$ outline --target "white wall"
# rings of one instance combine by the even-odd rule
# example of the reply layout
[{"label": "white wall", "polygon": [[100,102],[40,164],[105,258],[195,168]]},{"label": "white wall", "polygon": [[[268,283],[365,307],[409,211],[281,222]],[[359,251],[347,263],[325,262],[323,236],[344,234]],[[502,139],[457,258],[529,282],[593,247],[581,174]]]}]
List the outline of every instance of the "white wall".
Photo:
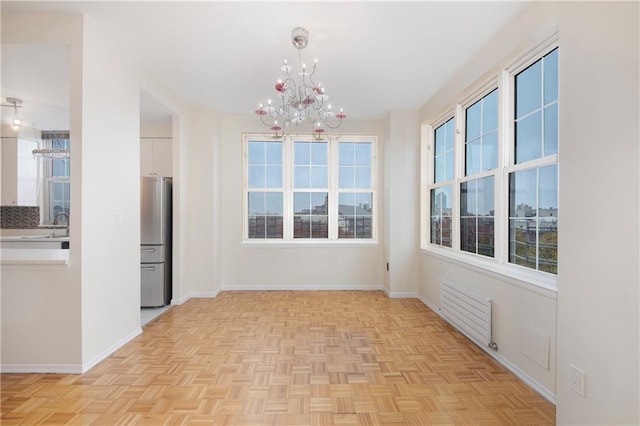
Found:
[{"label": "white wall", "polygon": [[[383,289],[383,228],[382,207],[378,212],[379,245],[356,247],[352,246],[323,248],[317,245],[311,246],[291,245],[259,247],[255,245],[243,245],[243,198],[242,132],[265,132],[257,116],[222,116],[221,149],[221,224],[221,244],[223,248],[221,256],[221,282],[224,289],[316,289],[320,288],[369,289]],[[347,121],[340,127],[340,133],[351,133],[374,134],[378,136],[378,162],[379,178],[377,184],[380,206],[384,201],[382,171],[383,138],[382,121],[365,122]]]},{"label": "white wall", "polygon": [[[421,110],[423,121],[452,105],[460,93],[546,38],[555,30],[559,32],[560,54],[560,222],[558,294],[425,252],[420,255],[420,296],[436,309],[440,304],[440,281],[444,276],[494,298],[494,338],[499,346],[498,358],[531,381],[546,395],[557,400],[557,423],[562,424],[639,424],[638,258],[638,161],[638,4],[606,2],[540,2],[532,5],[506,27],[447,83]],[[586,396],[582,398],[569,389],[569,363],[586,372]],[[544,347],[548,344],[548,368],[544,368]]]},{"label": "white wall", "polygon": [[184,271],[184,280],[188,288],[188,297],[211,297],[216,295],[220,287],[218,276],[220,272],[220,257],[219,216],[218,207],[220,203],[219,186],[219,141],[218,137],[219,121],[217,112],[211,109],[193,108],[191,112],[191,123],[187,157],[188,168],[184,171],[190,184],[187,196],[187,207],[185,213],[185,231],[183,235],[185,246],[183,265]]},{"label": "white wall", "polygon": [[[139,249],[140,239],[139,184],[140,180],[139,127],[140,101],[139,76],[119,50],[110,43],[109,31],[87,16],[85,20],[83,54],[83,92],[81,197],[82,215],[82,331],[83,365],[91,365],[140,332],[140,254]],[[72,220],[78,217],[73,210]]]},{"label": "white wall", "polygon": [[2,371],[57,371],[78,372],[82,369],[81,311],[80,286],[81,260],[81,190],[80,173],[81,169],[82,87],[82,47],[83,17],[79,15],[45,14],[32,14],[28,15],[3,13],[2,18],[2,42],[13,44],[34,44],[53,43],[69,45],[71,62],[70,127],[72,144],[71,173],[71,200],[72,216],[70,234],[69,267],[4,266],[1,273]]},{"label": "white wall", "polygon": [[419,246],[420,180],[420,131],[418,110],[413,111],[390,111],[387,125],[384,148],[385,208],[385,257],[389,265],[389,273],[385,271],[387,279],[385,289],[391,297],[413,297],[417,294],[418,274],[418,261],[417,250]]},{"label": "white wall", "polygon": [[[561,3],[558,7],[560,27],[560,150],[560,218],[559,251],[557,416],[559,424],[640,424],[639,287],[638,265],[640,257],[638,241],[639,130],[639,2],[601,2],[581,4]],[[586,395],[584,399],[570,390],[569,363],[586,372]]]}]

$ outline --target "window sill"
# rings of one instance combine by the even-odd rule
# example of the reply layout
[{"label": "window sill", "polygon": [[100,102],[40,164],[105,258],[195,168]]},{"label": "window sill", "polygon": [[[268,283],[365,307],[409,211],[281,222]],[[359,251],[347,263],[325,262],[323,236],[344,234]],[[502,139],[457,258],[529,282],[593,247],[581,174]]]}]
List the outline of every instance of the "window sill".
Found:
[{"label": "window sill", "polygon": [[264,240],[260,241],[250,240],[245,240],[241,243],[243,247],[256,248],[338,248],[364,248],[379,247],[379,242],[374,240],[357,241],[349,240],[350,241],[342,240],[338,241],[334,240],[330,241],[306,240],[293,241],[271,240]]},{"label": "window sill", "polygon": [[551,298],[555,300],[557,297],[557,276],[541,272],[530,270],[526,268],[514,265],[503,265],[494,260],[480,258],[480,256],[470,254],[456,253],[451,249],[436,247],[423,247],[419,250],[423,253],[430,255],[455,265],[470,268],[474,271],[500,279],[514,285]]}]

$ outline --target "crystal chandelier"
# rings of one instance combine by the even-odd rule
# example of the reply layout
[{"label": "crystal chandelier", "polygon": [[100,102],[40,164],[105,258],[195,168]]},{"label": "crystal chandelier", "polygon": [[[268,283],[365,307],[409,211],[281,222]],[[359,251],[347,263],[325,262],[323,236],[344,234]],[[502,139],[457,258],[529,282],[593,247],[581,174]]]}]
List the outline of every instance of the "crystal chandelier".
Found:
[{"label": "crystal chandelier", "polygon": [[325,88],[313,80],[317,65],[317,58],[309,71],[302,61],[301,52],[308,44],[309,34],[307,30],[301,27],[297,27],[292,30],[292,43],[298,51],[299,71],[295,74],[291,75],[292,67],[285,59],[281,69],[285,74],[283,78],[278,80],[275,86],[277,100],[275,104],[269,99],[266,105],[260,104],[255,113],[260,116],[261,122],[275,132],[275,138],[282,138],[292,125],[299,126],[305,123],[312,125],[312,134],[316,140],[321,140],[326,128],[335,129],[339,127],[346,116],[341,107],[339,113],[334,113],[331,106],[328,102],[329,98],[325,93]]}]

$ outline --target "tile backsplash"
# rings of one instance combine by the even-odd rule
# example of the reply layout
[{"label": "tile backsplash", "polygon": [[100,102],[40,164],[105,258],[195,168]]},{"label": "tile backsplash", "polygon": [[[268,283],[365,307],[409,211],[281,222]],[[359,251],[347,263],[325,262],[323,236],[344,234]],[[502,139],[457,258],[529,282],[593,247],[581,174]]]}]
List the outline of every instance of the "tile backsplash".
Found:
[{"label": "tile backsplash", "polygon": [[37,228],[40,224],[40,214],[38,206],[0,206],[0,228],[5,229],[24,229]]}]

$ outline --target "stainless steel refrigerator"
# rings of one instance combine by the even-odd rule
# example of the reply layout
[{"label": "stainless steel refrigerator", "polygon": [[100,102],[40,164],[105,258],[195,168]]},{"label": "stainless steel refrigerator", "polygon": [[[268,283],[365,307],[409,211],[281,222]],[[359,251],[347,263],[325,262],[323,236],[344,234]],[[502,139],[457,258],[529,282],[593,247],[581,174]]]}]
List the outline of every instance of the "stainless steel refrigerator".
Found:
[{"label": "stainless steel refrigerator", "polygon": [[141,195],[140,199],[141,223],[141,307],[158,307],[170,304],[172,294],[172,243],[172,178],[160,177],[141,177]]}]

